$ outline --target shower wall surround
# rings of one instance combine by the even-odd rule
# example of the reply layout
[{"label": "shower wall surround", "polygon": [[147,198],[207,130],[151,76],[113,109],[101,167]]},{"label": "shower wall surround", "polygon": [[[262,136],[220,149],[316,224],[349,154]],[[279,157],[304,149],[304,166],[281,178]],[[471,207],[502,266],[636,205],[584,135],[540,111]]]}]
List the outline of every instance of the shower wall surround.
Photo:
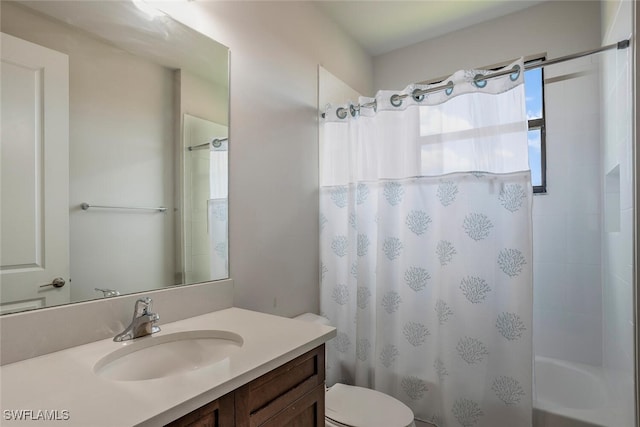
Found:
[{"label": "shower wall surround", "polygon": [[[601,69],[602,128],[601,135],[603,146],[600,177],[605,193],[605,202],[604,206],[605,224],[613,226],[602,231],[603,295],[603,364],[606,381],[613,401],[617,403],[618,425],[624,426],[633,425],[634,402],[633,398],[634,358],[633,338],[634,334],[633,291],[633,234],[635,213],[633,207],[633,158],[634,154],[632,128],[632,78],[633,50],[611,52],[602,58]],[[627,37],[633,32],[632,1],[613,1],[604,3],[602,31],[604,44]],[[607,217],[615,219],[610,222]]]}]

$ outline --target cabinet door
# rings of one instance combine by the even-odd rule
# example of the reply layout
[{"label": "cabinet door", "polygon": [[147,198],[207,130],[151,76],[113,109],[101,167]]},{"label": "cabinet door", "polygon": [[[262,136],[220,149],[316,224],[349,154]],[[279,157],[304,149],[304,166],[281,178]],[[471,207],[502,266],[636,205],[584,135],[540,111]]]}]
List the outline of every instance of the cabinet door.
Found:
[{"label": "cabinet door", "polygon": [[[324,359],[325,353],[324,344],[314,349],[236,390],[235,400],[236,412],[236,427],[258,427],[263,425],[282,411],[288,410],[289,406],[319,386],[324,387],[325,373],[325,363]],[[278,427],[282,427],[283,425],[272,424]]]},{"label": "cabinet door", "polygon": [[265,422],[259,427],[324,427],[324,401],[325,389],[323,383],[294,402],[284,410],[279,413]]},{"label": "cabinet door", "polygon": [[235,422],[234,393],[232,392],[174,421],[165,427],[235,427]]}]

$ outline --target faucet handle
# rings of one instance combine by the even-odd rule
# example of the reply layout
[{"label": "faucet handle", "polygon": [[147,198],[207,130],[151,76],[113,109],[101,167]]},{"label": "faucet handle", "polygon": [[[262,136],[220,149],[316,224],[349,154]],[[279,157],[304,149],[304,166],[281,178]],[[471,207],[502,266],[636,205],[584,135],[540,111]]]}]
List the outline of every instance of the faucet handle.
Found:
[{"label": "faucet handle", "polygon": [[144,315],[150,314],[152,305],[152,299],[149,297],[145,297],[137,300],[135,304],[134,311],[134,318]]},{"label": "faucet handle", "polygon": [[137,299],[135,304],[132,322],[123,332],[114,337],[114,341],[119,342],[136,338],[152,334],[160,331],[160,327],[155,324],[159,319],[159,314],[151,312],[152,300],[150,297]]}]

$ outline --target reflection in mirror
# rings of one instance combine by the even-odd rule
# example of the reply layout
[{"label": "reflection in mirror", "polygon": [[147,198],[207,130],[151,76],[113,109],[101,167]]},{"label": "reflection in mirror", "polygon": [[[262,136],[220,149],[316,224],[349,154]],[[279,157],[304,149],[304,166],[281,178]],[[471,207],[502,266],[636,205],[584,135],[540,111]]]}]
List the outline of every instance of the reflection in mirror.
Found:
[{"label": "reflection in mirror", "polygon": [[[168,286],[228,278],[227,238],[228,48],[161,14],[142,10],[130,2],[2,1],[0,5],[2,36],[1,195],[0,312],[5,313],[156,289]],[[206,149],[191,151],[187,147],[206,143]]]},{"label": "reflection in mirror", "polygon": [[185,250],[184,267],[187,282],[193,283],[211,279],[219,279],[228,277],[227,206],[227,181],[228,149],[227,126],[185,114],[183,122],[185,148],[184,167],[185,182],[184,191],[184,228],[186,232],[184,243]]}]

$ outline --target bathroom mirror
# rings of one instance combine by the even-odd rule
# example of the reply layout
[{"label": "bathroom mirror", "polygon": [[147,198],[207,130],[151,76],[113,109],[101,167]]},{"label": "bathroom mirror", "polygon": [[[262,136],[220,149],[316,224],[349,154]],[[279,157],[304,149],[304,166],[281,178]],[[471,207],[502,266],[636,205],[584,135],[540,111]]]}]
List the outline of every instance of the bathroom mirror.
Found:
[{"label": "bathroom mirror", "polygon": [[142,1],[2,1],[0,7],[2,38],[2,76],[1,231],[0,310],[2,314],[224,278],[228,277],[227,189],[228,117],[229,105],[228,64],[228,48],[179,23]]}]

